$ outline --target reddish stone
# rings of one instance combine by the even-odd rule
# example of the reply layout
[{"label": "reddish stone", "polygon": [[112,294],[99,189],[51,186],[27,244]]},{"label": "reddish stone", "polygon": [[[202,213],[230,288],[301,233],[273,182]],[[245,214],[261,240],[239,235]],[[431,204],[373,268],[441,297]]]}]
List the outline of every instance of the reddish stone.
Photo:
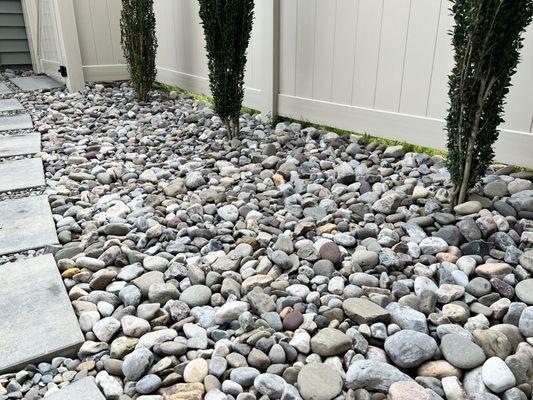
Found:
[{"label": "reddish stone", "polygon": [[338,265],[340,264],[342,256],[339,248],[337,244],[333,242],[327,242],[320,247],[320,251],[319,252],[322,259],[330,260],[333,264]]},{"label": "reddish stone", "polygon": [[300,312],[296,311],[295,311],[288,313],[283,320],[283,328],[286,330],[291,331],[295,331],[303,322],[303,316]]}]

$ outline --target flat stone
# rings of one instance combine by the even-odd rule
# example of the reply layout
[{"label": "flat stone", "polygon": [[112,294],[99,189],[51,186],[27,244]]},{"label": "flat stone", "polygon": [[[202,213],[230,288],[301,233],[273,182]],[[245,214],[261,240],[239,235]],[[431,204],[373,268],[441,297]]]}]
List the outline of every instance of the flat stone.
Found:
[{"label": "flat stone", "polygon": [[49,396],[45,398],[52,400],[69,400],[73,399],[80,400],[105,400],[105,398],[100,391],[97,386],[93,377],[86,377],[72,383]]},{"label": "flat stone", "polygon": [[20,110],[24,109],[23,105],[16,99],[0,99],[0,112],[13,111]]},{"label": "flat stone", "polygon": [[389,394],[390,400],[409,400],[413,399],[422,400],[429,400],[432,398],[430,396],[423,387],[415,382],[407,381],[400,381],[392,384],[389,389]]},{"label": "flat stone", "polygon": [[48,254],[34,258],[7,264],[0,268],[0,322],[0,338],[0,374],[9,371],[18,370],[25,367],[28,363],[36,364],[42,361],[48,361],[57,356],[75,356],[79,348],[85,341],[61,278],[53,256]]},{"label": "flat stone", "polygon": [[298,376],[298,385],[303,399],[308,400],[328,400],[336,397],[342,390],[343,380],[339,372],[327,364],[317,363],[310,363],[303,366]]},{"label": "flat stone", "polygon": [[172,386],[160,389],[159,392],[163,397],[164,400],[202,400],[204,393],[205,389],[203,384],[199,383],[179,383]]},{"label": "flat stone", "polygon": [[349,337],[341,331],[333,328],[324,328],[317,333],[311,340],[311,347],[313,351],[321,356],[326,357],[342,354],[348,350],[351,346],[351,341]]},{"label": "flat stone", "polygon": [[0,117],[0,132],[5,131],[24,129],[30,129],[33,127],[33,123],[30,114],[17,114],[19,115],[3,116]]},{"label": "flat stone", "polygon": [[30,197],[10,200],[0,202],[0,214],[2,217],[0,224],[0,255],[18,252],[43,247],[50,244],[58,243],[55,227],[47,197],[48,196],[34,196]]},{"label": "flat stone", "polygon": [[503,278],[504,276],[513,272],[513,268],[509,264],[505,263],[489,263],[483,264],[478,266],[474,271],[480,276],[486,278]]},{"label": "flat stone", "polygon": [[7,161],[0,163],[0,192],[33,188],[45,185],[44,171],[42,161],[40,158],[26,158],[26,159]]},{"label": "flat stone", "polygon": [[41,151],[41,141],[40,134],[36,133],[32,133],[28,134],[6,135],[0,137],[0,158],[21,155],[34,154]]},{"label": "flat stone", "polygon": [[364,324],[362,323],[370,324],[376,322],[388,322],[390,319],[390,313],[385,309],[369,300],[358,298],[351,298],[343,301],[343,308],[348,317],[358,324]]},{"label": "flat stone", "polygon": [[16,85],[22,90],[27,91],[43,89],[47,89],[58,88],[64,86],[64,83],[58,81],[45,75],[39,76],[32,76],[12,78],[11,81]]},{"label": "flat stone", "polygon": [[12,91],[8,86],[3,83],[0,82],[0,94],[5,94],[12,93]]},{"label": "flat stone", "polygon": [[476,201],[469,201],[458,205],[454,207],[454,211],[458,214],[463,215],[473,214],[478,212],[481,210],[482,206],[480,202]]}]

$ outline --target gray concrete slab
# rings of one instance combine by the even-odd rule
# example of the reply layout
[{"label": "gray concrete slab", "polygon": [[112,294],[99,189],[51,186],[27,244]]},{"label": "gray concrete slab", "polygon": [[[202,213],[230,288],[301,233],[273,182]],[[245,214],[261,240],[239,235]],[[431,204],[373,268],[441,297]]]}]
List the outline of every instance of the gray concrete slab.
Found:
[{"label": "gray concrete slab", "polygon": [[56,88],[64,86],[64,83],[56,80],[45,75],[41,75],[39,76],[33,76],[12,78],[11,81],[22,90],[27,91],[43,89],[47,89]]},{"label": "gray concrete slab", "polygon": [[0,99],[0,112],[13,111],[20,110],[24,109],[24,108],[21,102],[16,99]]},{"label": "gray concrete slab", "polygon": [[39,133],[34,132],[27,134],[0,135],[0,158],[21,155],[35,154],[41,151],[41,138]]},{"label": "gray concrete slab", "polygon": [[4,116],[0,116],[0,132],[4,131],[24,129],[30,129],[33,127],[33,123],[30,114],[17,114],[19,115]]},{"label": "gray concrete slab", "polygon": [[63,388],[51,395],[46,397],[47,400],[105,400],[105,398],[99,389],[94,378],[89,376],[72,383]]},{"label": "gray concrete slab", "polygon": [[4,83],[0,82],[0,94],[5,94],[12,93],[12,90]]},{"label": "gray concrete slab", "polygon": [[0,204],[0,255],[8,254],[33,249],[41,248],[47,245],[58,243],[55,226],[52,216],[51,210],[46,196],[31,196],[23,198],[1,201]]},{"label": "gray concrete slab", "polygon": [[0,193],[10,191],[28,189],[45,185],[44,172],[42,161],[40,158],[27,158],[25,159],[0,162]]},{"label": "gray concrete slab", "polygon": [[0,373],[18,370],[30,363],[35,364],[42,361],[48,361],[57,356],[71,357],[75,355],[84,340],[82,333],[56,264],[52,255],[47,255],[7,264],[0,266],[0,305],[0,355]]}]

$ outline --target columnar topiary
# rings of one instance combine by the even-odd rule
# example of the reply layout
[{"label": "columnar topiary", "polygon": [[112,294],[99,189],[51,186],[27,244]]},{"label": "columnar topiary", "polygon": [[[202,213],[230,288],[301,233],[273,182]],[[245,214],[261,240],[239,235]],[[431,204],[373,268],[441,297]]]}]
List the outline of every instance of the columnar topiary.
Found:
[{"label": "columnar topiary", "polygon": [[497,127],[502,121],[504,99],[509,90],[511,76],[515,73],[518,62],[524,30],[531,21],[533,10],[533,0],[453,0],[452,10],[455,21],[455,26],[452,33],[452,40],[455,51],[455,66],[449,78],[450,109],[447,118],[448,144],[448,166],[454,185],[454,189],[451,197],[452,205],[459,204],[465,201],[469,190],[480,180],[494,156],[493,145],[498,137]]},{"label": "columnar topiary", "polygon": [[148,101],[148,96],[156,76],[155,62],[157,47],[157,41],[155,31],[156,24],[155,15],[153,9],[153,0],[122,0],[122,7],[120,24],[121,28],[121,41],[131,78],[132,85],[141,101]]},{"label": "columnar topiary", "polygon": [[252,31],[254,0],[199,0],[200,6],[200,15],[204,31],[208,61],[210,87],[215,105],[215,110],[225,125],[230,138],[236,138],[239,133],[239,119],[244,93],[244,72],[246,61],[246,53]]}]

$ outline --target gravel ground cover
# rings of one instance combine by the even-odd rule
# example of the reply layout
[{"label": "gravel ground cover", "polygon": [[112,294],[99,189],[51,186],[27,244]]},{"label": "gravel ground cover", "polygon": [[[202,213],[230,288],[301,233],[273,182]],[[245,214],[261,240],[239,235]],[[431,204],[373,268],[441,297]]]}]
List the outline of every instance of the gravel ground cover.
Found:
[{"label": "gravel ground cover", "polygon": [[33,114],[35,130],[42,133],[46,186],[61,245],[2,258],[2,262],[53,251],[86,340],[75,359],[58,358],[0,378],[0,399],[39,399],[74,381],[91,374],[107,399],[172,400],[289,399],[423,399],[526,400],[532,397],[533,367],[533,173],[509,167],[493,168],[467,203],[451,209],[448,203],[449,177],[443,157],[403,151],[402,147],[365,142],[361,137],[336,134],[285,122],[272,127],[259,115],[242,115],[241,141],[228,141],[221,132],[221,122],[210,106],[181,93],[155,93],[151,102],[139,105],[127,83],[90,84],[85,92],[70,94],[63,90],[15,94]]}]

